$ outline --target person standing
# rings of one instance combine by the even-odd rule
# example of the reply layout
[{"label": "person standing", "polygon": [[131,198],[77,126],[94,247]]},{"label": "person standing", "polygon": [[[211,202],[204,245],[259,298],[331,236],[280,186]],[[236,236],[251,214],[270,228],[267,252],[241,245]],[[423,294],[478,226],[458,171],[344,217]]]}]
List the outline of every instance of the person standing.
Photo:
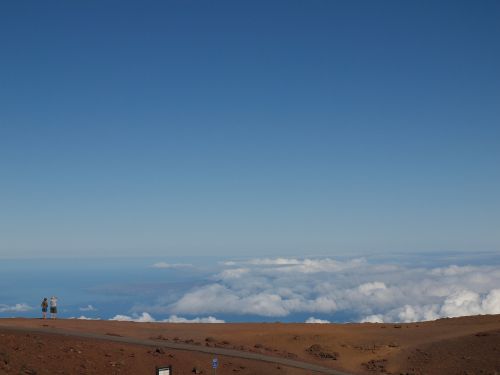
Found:
[{"label": "person standing", "polygon": [[57,297],[53,296],[52,296],[50,300],[50,309],[51,319],[56,319],[57,315]]},{"label": "person standing", "polygon": [[47,298],[44,298],[41,304],[42,312],[42,318],[45,319],[46,319],[46,317],[48,306],[48,302]]}]

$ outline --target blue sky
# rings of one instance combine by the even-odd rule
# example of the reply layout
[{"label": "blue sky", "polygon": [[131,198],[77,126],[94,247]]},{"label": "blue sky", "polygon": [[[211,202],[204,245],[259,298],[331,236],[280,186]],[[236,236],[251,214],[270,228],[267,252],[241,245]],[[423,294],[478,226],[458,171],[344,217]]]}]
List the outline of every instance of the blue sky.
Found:
[{"label": "blue sky", "polygon": [[363,252],[498,251],[500,247],[500,38],[500,4],[495,1],[383,1],[245,1],[100,2],[28,1],[0,3],[0,257],[164,255],[258,256],[266,254],[331,255]]}]

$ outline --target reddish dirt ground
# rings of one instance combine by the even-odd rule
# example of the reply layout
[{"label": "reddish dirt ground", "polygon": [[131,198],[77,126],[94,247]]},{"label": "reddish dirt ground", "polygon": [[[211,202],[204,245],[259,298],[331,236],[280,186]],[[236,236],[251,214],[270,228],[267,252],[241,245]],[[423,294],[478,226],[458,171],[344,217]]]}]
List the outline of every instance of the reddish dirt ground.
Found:
[{"label": "reddish dirt ground", "polygon": [[[197,369],[201,374],[212,374],[210,366],[213,355],[158,348],[91,340],[46,334],[32,334],[5,332],[0,330],[0,374],[16,374],[45,375],[62,374],[66,375],[87,374],[156,374],[156,366],[172,365],[174,375],[187,374],[194,374],[193,369]],[[221,375],[232,374],[246,375],[251,374],[273,374],[304,375],[308,372],[265,363],[240,359],[228,358],[218,356],[220,366],[216,373]]]},{"label": "reddish dirt ground", "polygon": [[[194,367],[204,374],[212,374],[210,366],[213,355],[201,353],[142,346],[49,334],[54,329],[62,329],[77,332],[90,332],[114,336],[156,340],[160,342],[189,343],[206,347],[219,347],[299,360],[354,374],[412,374],[417,375],[476,374],[500,375],[500,315],[446,319],[430,322],[407,324],[250,324],[175,324],[69,320],[45,321],[38,319],[0,319],[0,374],[154,374],[155,365],[173,364],[174,374],[191,374]],[[220,364],[217,375],[234,374],[313,374],[309,371],[251,360],[218,356]],[[47,333],[27,333],[2,330],[2,326],[44,329]]]}]

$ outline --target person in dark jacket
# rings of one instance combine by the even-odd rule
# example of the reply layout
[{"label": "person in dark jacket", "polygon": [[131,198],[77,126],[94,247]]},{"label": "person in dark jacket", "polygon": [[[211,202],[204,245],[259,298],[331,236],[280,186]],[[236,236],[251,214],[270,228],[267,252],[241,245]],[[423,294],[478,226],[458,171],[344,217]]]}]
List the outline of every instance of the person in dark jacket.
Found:
[{"label": "person in dark jacket", "polygon": [[46,317],[48,306],[48,302],[47,298],[44,298],[41,304],[42,312],[42,318],[45,319],[46,319]]}]

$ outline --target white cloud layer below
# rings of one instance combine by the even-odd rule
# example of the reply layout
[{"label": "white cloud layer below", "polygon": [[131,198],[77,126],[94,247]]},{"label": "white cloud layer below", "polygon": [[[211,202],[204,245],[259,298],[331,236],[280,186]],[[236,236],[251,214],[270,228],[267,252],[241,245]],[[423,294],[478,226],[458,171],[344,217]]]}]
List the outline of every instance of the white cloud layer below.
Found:
[{"label": "white cloud layer below", "polygon": [[88,305],[84,307],[80,307],[79,310],[84,312],[88,312],[97,311],[97,310],[94,306],[89,304],[90,305]]},{"label": "white cloud layer below", "polygon": [[437,268],[414,267],[395,264],[371,264],[362,258],[340,261],[329,258],[316,259],[284,258],[265,258],[241,262],[233,261],[220,263],[220,268],[205,285],[198,286],[184,294],[174,302],[166,305],[158,304],[152,307],[156,311],[182,315],[219,314],[254,315],[266,317],[284,317],[294,314],[321,314],[321,320],[339,312],[352,316],[352,320],[380,322],[396,321],[405,322],[431,320],[443,317],[453,317],[467,315],[500,313],[500,266],[451,265]]},{"label": "white cloud layer below", "polygon": [[201,317],[190,319],[185,318],[174,315],[171,315],[169,318],[161,320],[157,320],[148,313],[146,312],[142,312],[144,313],[131,316],[125,315],[116,315],[109,320],[118,321],[124,321],[139,322],[143,323],[148,322],[153,322],[176,323],[225,323],[224,320],[217,319],[211,316],[207,317]]},{"label": "white cloud layer below", "polygon": [[14,305],[10,305],[0,304],[0,313],[7,313],[20,312],[24,312],[29,311],[33,309],[32,307],[25,303],[18,303]]},{"label": "white cloud layer below", "polygon": [[313,317],[309,317],[305,322],[305,323],[312,324],[327,324],[331,322],[329,320],[319,319]]},{"label": "white cloud layer below", "polygon": [[87,317],[84,315],[82,315],[78,317],[70,317],[67,319],[87,320],[100,320],[100,318],[93,318]]}]

